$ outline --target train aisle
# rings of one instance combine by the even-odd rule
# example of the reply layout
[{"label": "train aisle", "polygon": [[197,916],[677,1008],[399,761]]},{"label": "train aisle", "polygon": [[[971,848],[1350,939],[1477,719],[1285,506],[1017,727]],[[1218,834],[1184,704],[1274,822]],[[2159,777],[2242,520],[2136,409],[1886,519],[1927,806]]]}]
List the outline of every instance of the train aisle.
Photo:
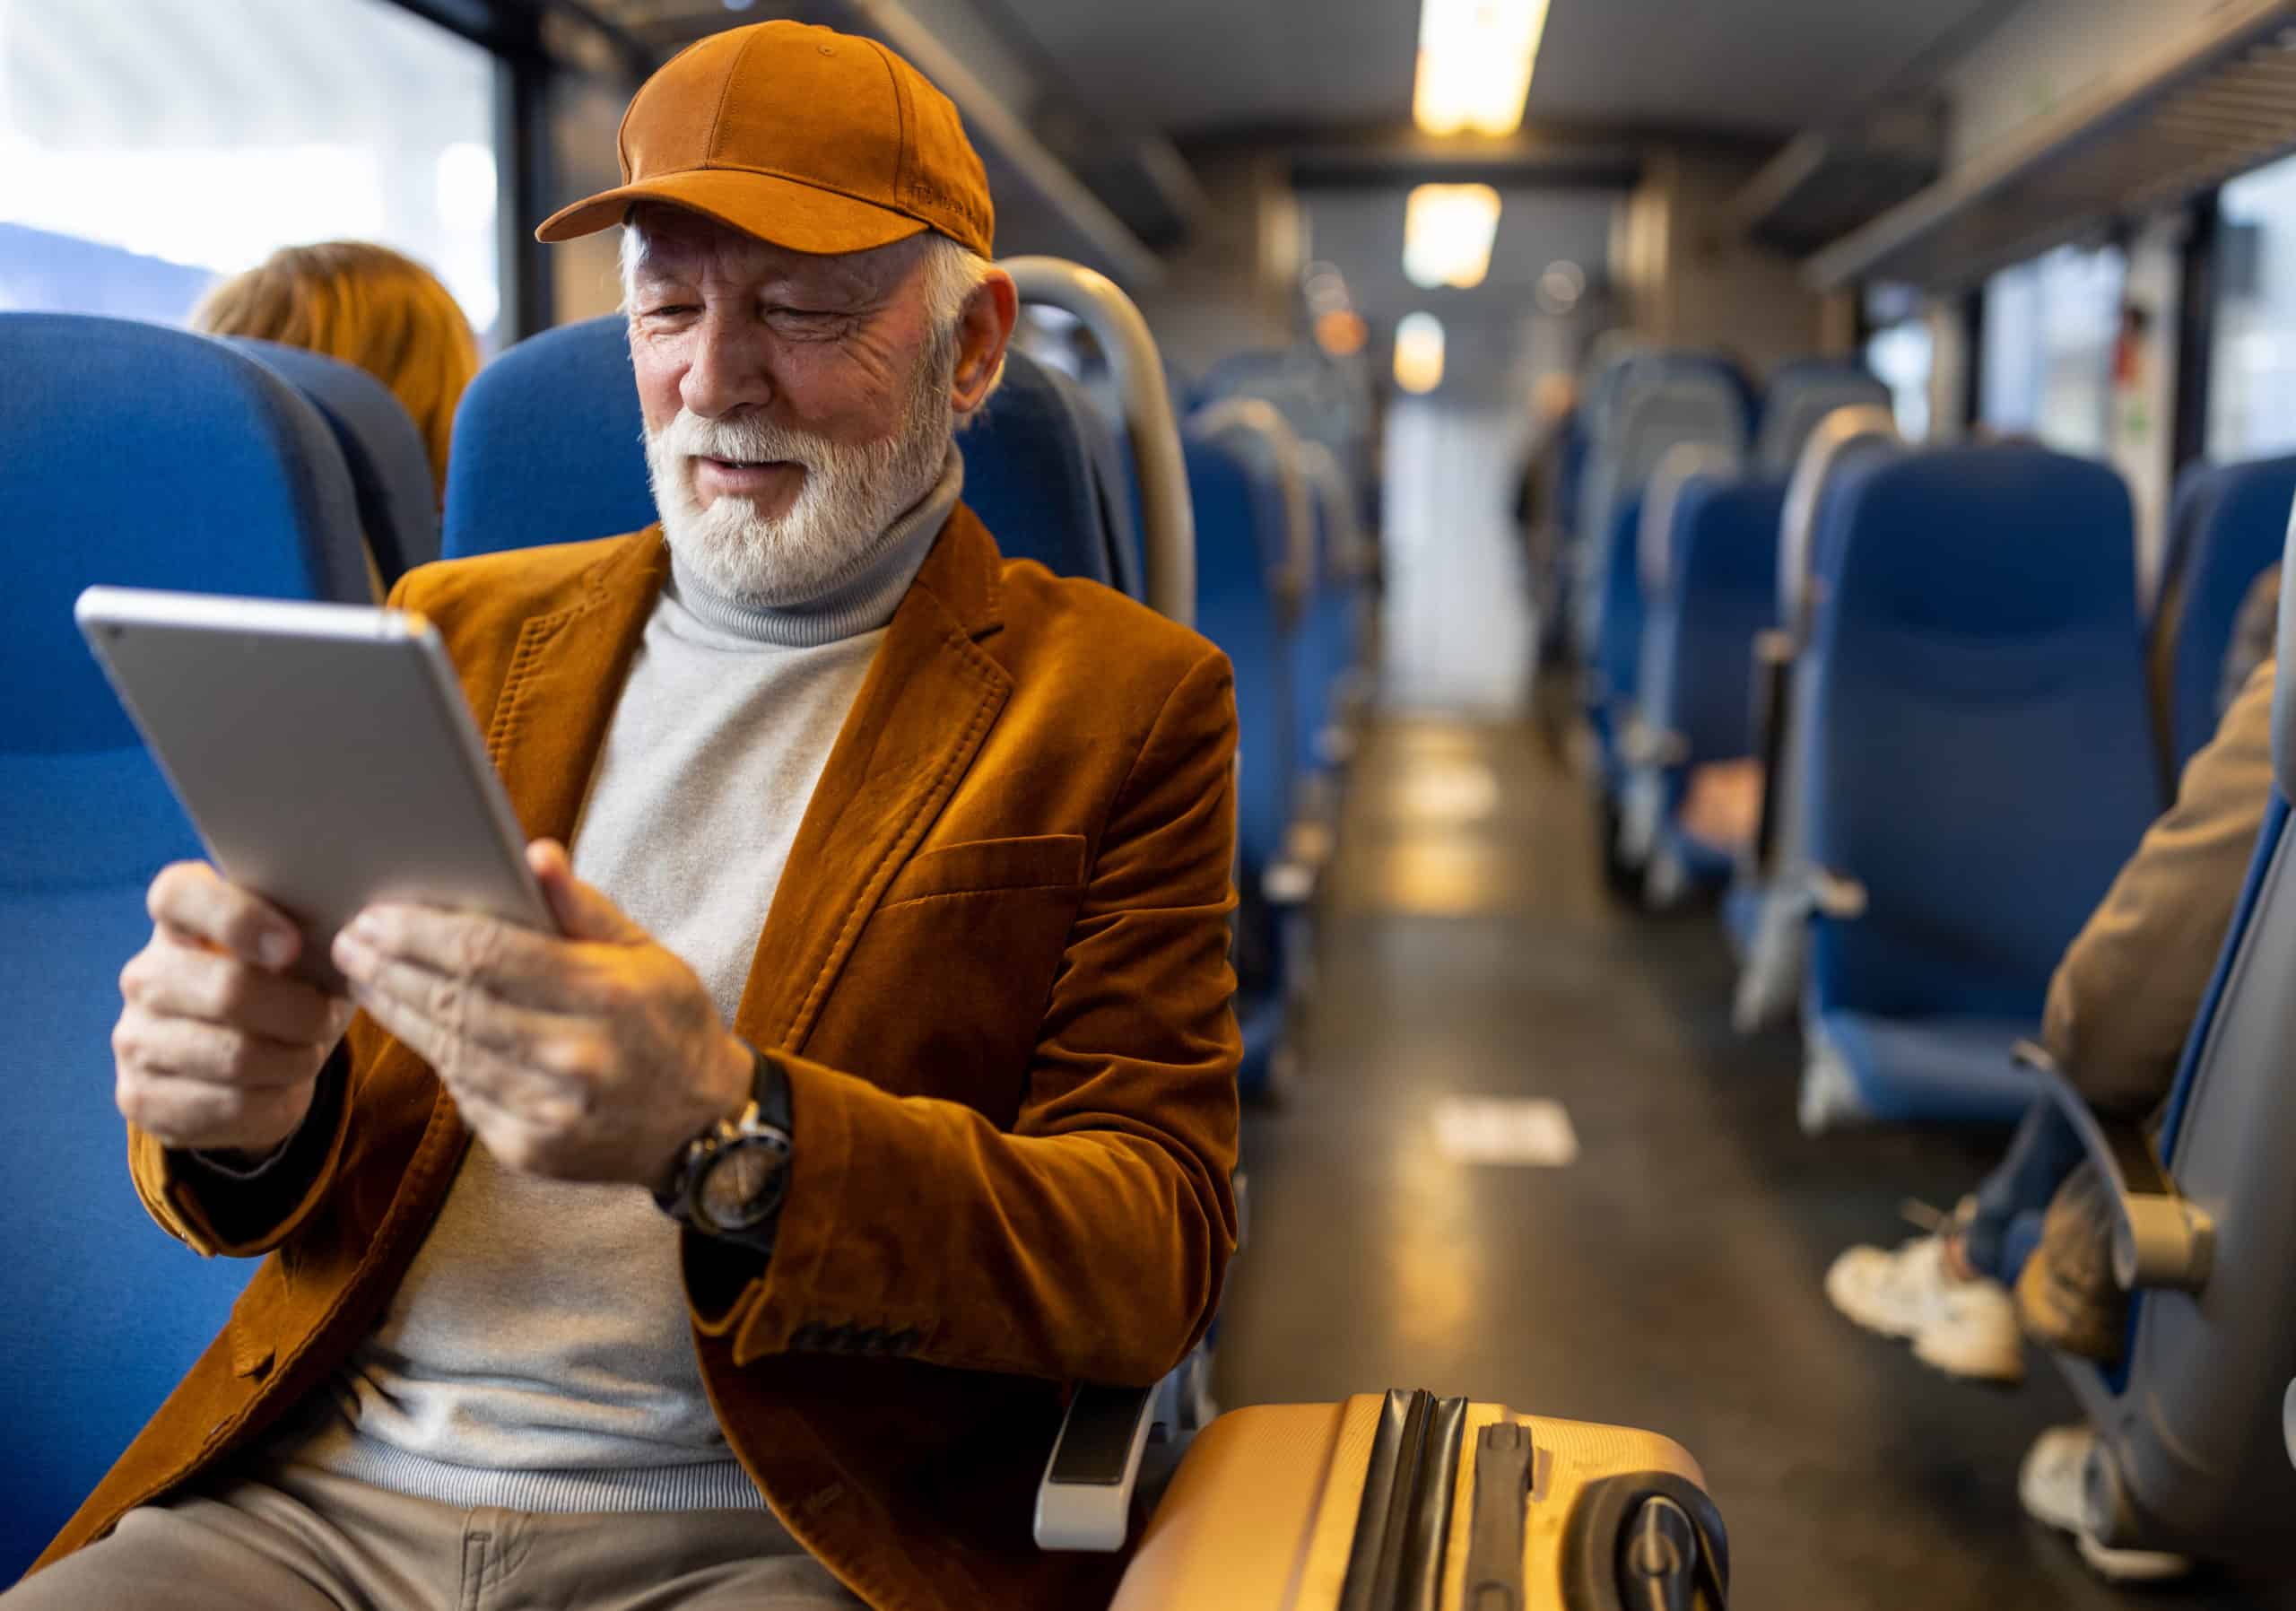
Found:
[{"label": "train aisle", "polygon": [[[1794,1127],[1792,1039],[1739,1040],[1726,1023],[1730,962],[1710,915],[1642,919],[1609,904],[1599,887],[1587,796],[1518,713],[1438,715],[1418,705],[1376,722],[1356,765],[1297,1086],[1283,1107],[1247,1115],[1251,1241],[1231,1276],[1218,1385],[1222,1403],[1314,1400],[1396,1384],[1500,1399],[1545,1414],[1652,1426],[1678,1438],[1700,1459],[1728,1521],[1744,1607],[2296,1605],[2217,1581],[2152,1594],[2109,1589],[2017,1507],[2016,1466],[2038,1431],[2075,1418],[2068,1392],[2044,1361],[2018,1392],[1952,1384],[1836,1315],[1819,1290],[1825,1265],[1845,1243],[1909,1234],[1897,1215],[1906,1196],[1948,1205],[1989,1162],[1994,1143],[1970,1135],[1865,1132],[1805,1141]],[[1497,1136],[1546,1163],[1469,1163],[1457,1155]],[[1539,1100],[1556,1109],[1445,1107],[1457,1099]],[[1410,645],[1396,643],[1388,675],[1411,674]]]}]

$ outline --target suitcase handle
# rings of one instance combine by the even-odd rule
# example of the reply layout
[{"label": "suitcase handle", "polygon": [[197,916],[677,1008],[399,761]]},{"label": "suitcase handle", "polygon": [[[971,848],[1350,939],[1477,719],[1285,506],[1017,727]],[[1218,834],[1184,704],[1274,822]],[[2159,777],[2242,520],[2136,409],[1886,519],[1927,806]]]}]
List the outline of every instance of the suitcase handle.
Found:
[{"label": "suitcase handle", "polygon": [[1524,1611],[1525,1581],[1524,1560],[1526,1511],[1534,1479],[1535,1450],[1529,1426],[1503,1421],[1483,1428],[1477,1441],[1462,1611]]}]

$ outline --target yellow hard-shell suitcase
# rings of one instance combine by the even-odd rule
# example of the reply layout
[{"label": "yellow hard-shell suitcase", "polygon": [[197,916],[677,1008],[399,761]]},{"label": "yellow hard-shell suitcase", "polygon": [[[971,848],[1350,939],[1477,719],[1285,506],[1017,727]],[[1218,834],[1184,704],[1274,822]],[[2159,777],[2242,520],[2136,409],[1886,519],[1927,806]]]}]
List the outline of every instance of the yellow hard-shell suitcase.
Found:
[{"label": "yellow hard-shell suitcase", "polygon": [[1199,1433],[1144,1533],[1111,1611],[1724,1611],[1728,1576],[1726,1537],[1695,1459],[1672,1440],[1646,1431],[1520,1415],[1502,1405],[1399,1391],[1327,1404],[1256,1406],[1230,1412]]}]

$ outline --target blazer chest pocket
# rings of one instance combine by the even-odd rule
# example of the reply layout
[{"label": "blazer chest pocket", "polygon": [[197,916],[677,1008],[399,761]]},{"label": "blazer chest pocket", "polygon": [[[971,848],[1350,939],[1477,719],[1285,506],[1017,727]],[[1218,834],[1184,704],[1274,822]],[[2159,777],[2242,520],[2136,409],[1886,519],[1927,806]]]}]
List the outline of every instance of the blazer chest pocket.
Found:
[{"label": "blazer chest pocket", "polygon": [[1083,835],[1058,834],[959,842],[926,850],[913,857],[891,882],[878,903],[880,911],[908,902],[963,895],[1027,890],[1074,892],[1083,881],[1086,842]]},{"label": "blazer chest pocket", "polygon": [[824,1037],[808,1050],[834,1063],[851,1035],[850,1056],[874,1083],[898,1095],[930,1094],[966,1102],[1003,1127],[1013,1121],[1083,889],[1085,841],[1080,835],[954,843],[918,856],[897,875],[878,905],[839,978],[823,1020]]}]

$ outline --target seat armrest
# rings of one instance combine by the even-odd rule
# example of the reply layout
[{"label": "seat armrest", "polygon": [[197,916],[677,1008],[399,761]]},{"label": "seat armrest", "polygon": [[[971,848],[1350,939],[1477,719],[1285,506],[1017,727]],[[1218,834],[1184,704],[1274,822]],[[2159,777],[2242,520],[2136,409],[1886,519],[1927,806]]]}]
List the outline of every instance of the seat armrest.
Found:
[{"label": "seat armrest", "polygon": [[1629,718],[1618,743],[1621,757],[1631,767],[1669,770],[1683,766],[1689,759],[1690,745],[1685,735],[1650,724],[1638,712]]},{"label": "seat armrest", "polygon": [[2040,1045],[2021,1041],[2015,1049],[2016,1060],[2039,1076],[2043,1092],[2074,1130],[2109,1193],[2113,1217],[2111,1247],[2114,1278],[2123,1289],[2169,1288],[2197,1293],[2205,1286],[2213,1264],[2213,1226],[2208,1214],[2182,1197],[2161,1163],[2144,1124],[2100,1118]]},{"label": "seat armrest", "polygon": [[1790,723],[1795,641],[1790,634],[1775,629],[1761,632],[1754,640],[1752,700],[1755,753],[1762,767],[1763,788],[1751,853],[1753,870],[1765,880],[1774,875],[1776,846],[1784,784],[1784,762]]},{"label": "seat armrest", "polygon": [[1084,1382],[1074,1389],[1039,1487],[1034,1522],[1034,1540],[1042,1550],[1107,1553],[1121,1550],[1127,1536],[1130,1511],[1154,1415],[1157,1388],[1120,1388]]},{"label": "seat armrest", "polygon": [[1868,893],[1862,882],[1848,875],[1823,868],[1810,868],[1805,889],[1811,911],[1835,920],[1850,921],[1864,918],[1868,907]]}]

